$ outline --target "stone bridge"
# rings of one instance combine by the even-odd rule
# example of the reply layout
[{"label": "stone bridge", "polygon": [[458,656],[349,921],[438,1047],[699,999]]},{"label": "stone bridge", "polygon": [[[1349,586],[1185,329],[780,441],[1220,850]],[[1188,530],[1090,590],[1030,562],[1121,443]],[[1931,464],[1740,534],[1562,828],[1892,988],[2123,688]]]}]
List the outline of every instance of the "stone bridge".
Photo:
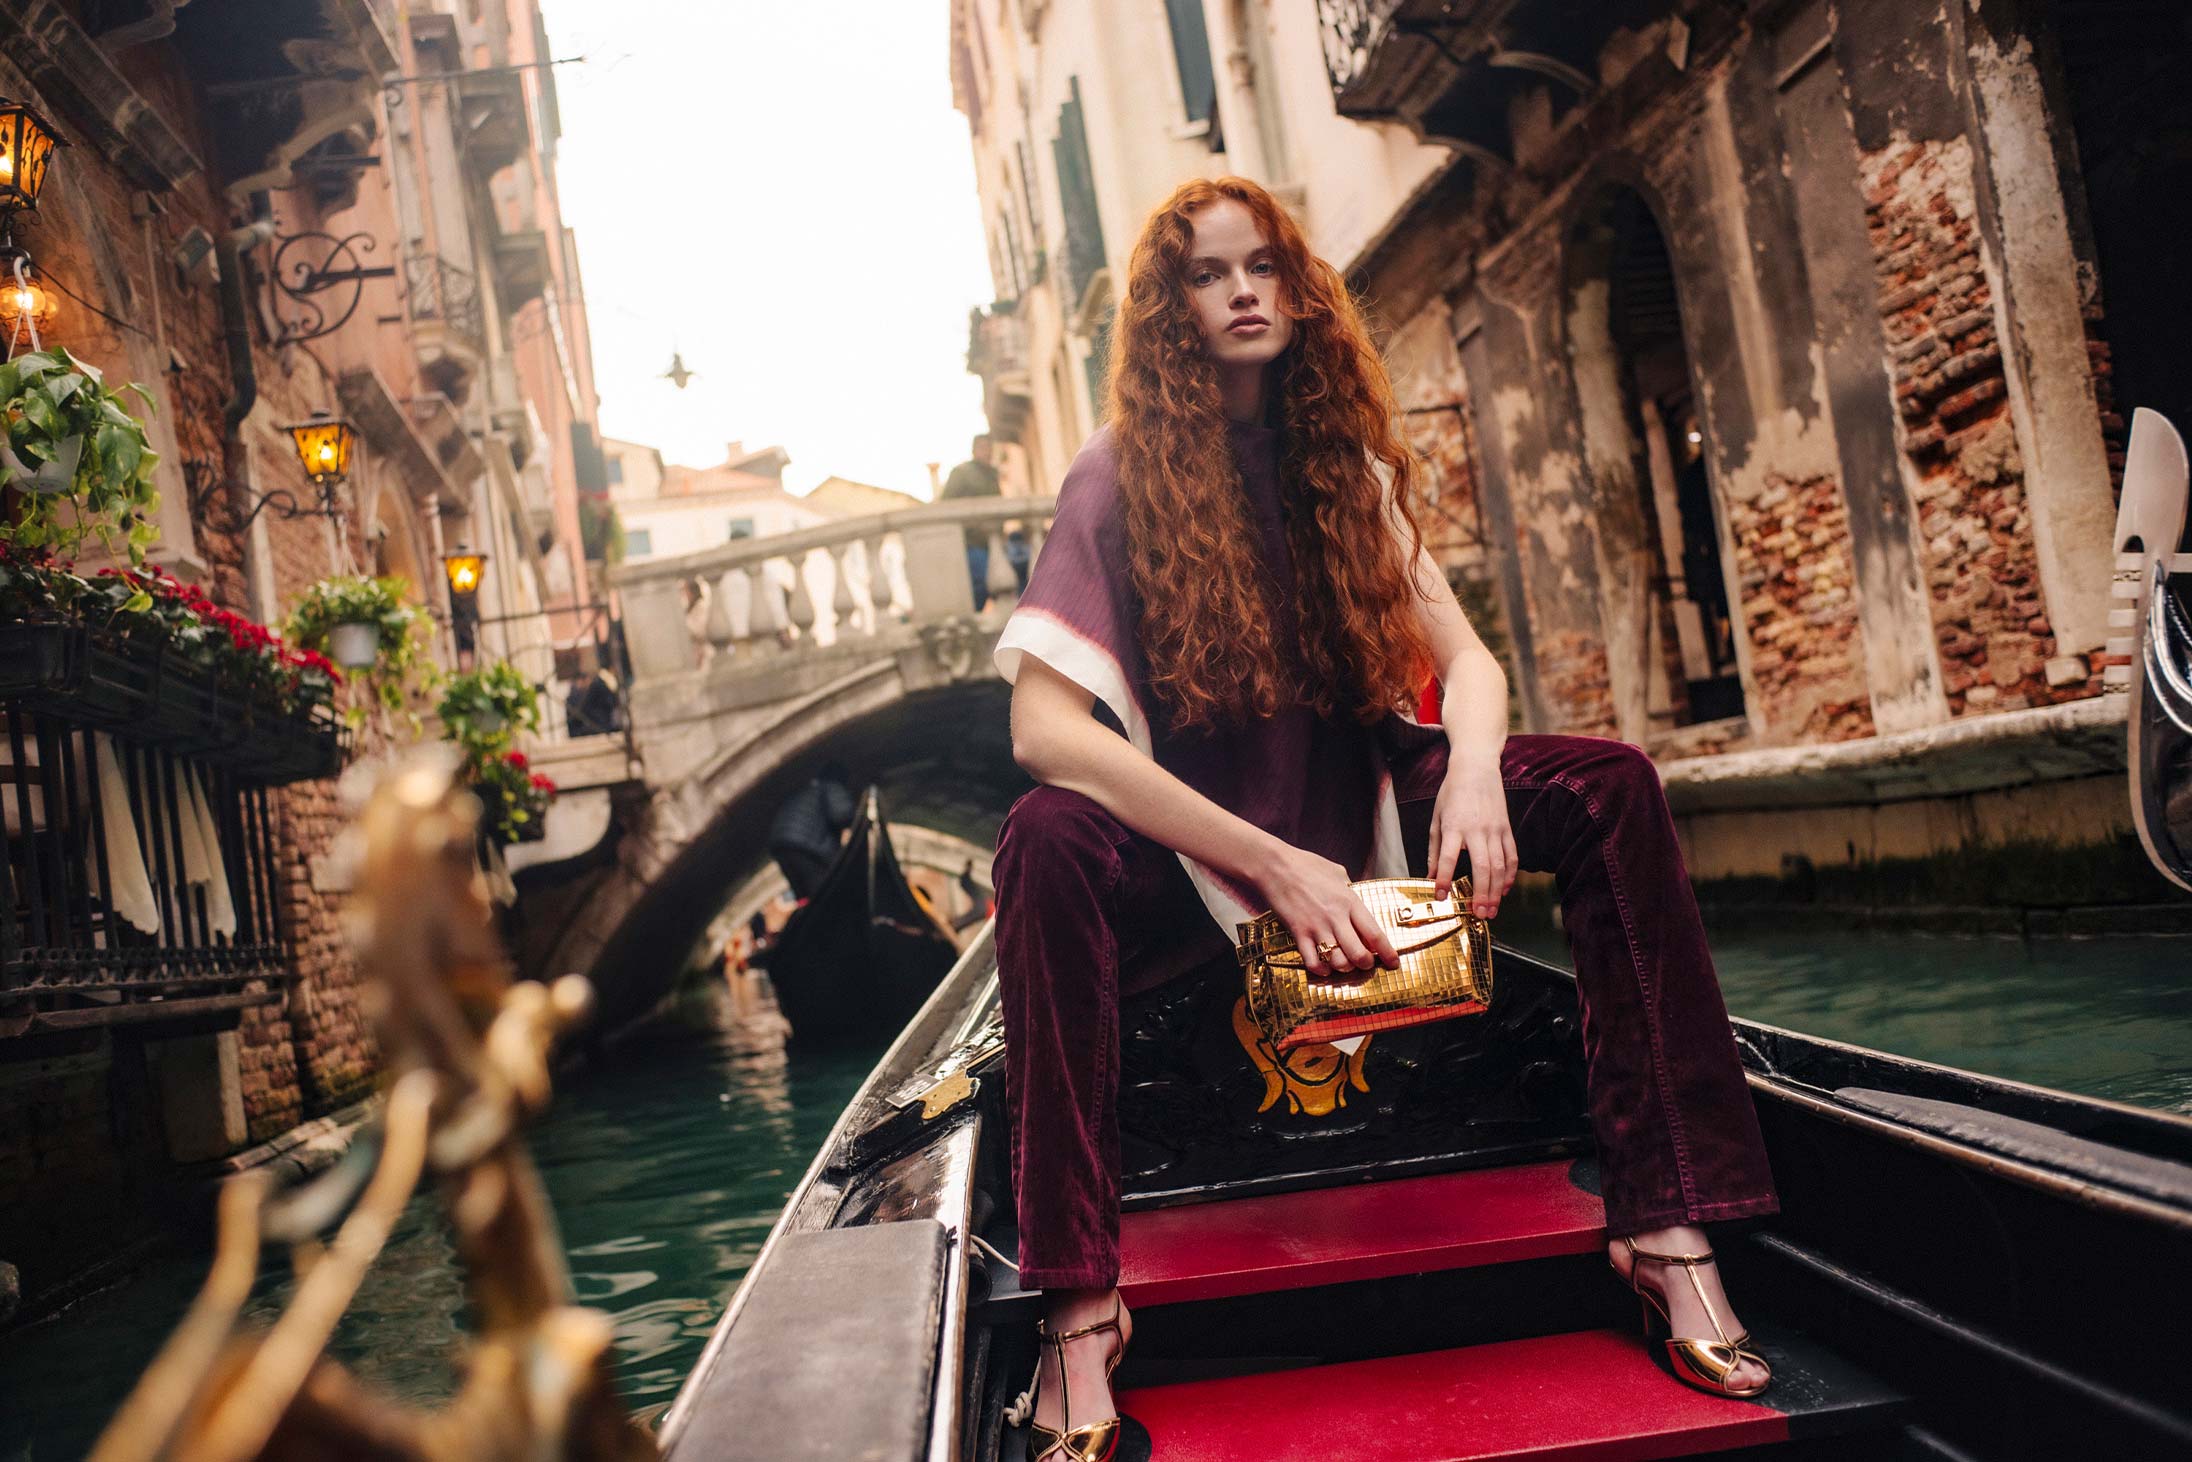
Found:
[{"label": "stone bridge", "polygon": [[[591,970],[611,1024],[638,1013],[666,988],[729,899],[767,869],[766,828],[777,804],[831,758],[879,785],[890,821],[921,830],[910,856],[929,861],[972,857],[983,875],[1001,815],[1028,782],[1010,758],[1006,688],[993,671],[990,651],[1018,592],[1004,537],[1015,532],[1039,555],[1053,498],[994,498],[946,502],[729,544],[700,554],[621,565],[614,577],[634,677],[627,698],[642,781],[621,794],[617,838],[576,877],[526,889],[523,962],[529,970]],[[989,606],[975,614],[962,535],[970,528],[990,534]]]}]

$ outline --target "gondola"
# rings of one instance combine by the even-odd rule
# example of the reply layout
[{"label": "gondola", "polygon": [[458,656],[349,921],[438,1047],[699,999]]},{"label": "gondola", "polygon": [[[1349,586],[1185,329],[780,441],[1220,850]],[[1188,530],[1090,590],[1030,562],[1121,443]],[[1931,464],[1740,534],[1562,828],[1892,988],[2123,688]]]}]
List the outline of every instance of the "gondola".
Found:
[{"label": "gondola", "polygon": [[[1736,1031],[1783,1201],[1779,1217],[1719,1235],[1729,1281],[1777,1376],[1759,1401],[1713,1399],[1678,1385],[1639,1337],[1633,1298],[1609,1275],[1582,1100],[1575,989],[1568,973],[1501,946],[1493,1009],[1478,1019],[1379,1033],[1353,1057],[1309,1046],[1276,1063],[1236,1017],[1238,979],[1218,969],[1130,1000],[1122,1014],[1123,1291],[1136,1319],[1119,1395],[1162,1459],[1668,1457],[1751,1449],[1770,1457],[1997,1459],[2191,1456],[2192,1120],[2017,1084],[1737,1020]],[[668,1458],[844,1457],[1013,1462],[1026,1445],[1006,1411],[1033,1371],[1035,1298],[1015,1285],[996,972],[985,931],[887,1052],[803,1177],[663,1424]]]},{"label": "gondola", "polygon": [[756,962],[767,971],[794,1043],[809,1048],[883,1047],[905,1026],[958,956],[957,944],[908,884],[889,839],[876,788],[868,788],[844,847],[811,899],[795,911]]},{"label": "gondola", "polygon": [[2128,762],[2134,823],[2151,861],[2176,885],[2192,891],[2192,611],[2192,554],[2179,552],[2186,520],[2188,472],[2186,448],[2176,430],[2159,414],[2142,409],[2135,414],[2117,523],[2116,626],[2129,632],[2111,643],[2110,684],[2128,695]]},{"label": "gondola", "polygon": [[[1578,1004],[1572,975],[1501,945],[1492,1008],[1477,1018],[1380,1032],[1352,1053],[1313,1045],[1279,1056],[1243,1017],[1239,971],[1223,965],[1127,1000],[1121,1012],[1122,1289],[1136,1319],[1133,1345],[1116,1379],[1132,1450],[1172,1462],[1260,1459],[1662,1458],[1693,1455],[2005,1462],[2192,1457],[2192,1120],[1979,1075],[1740,1020],[1733,1023],[1782,1201],[1781,1214],[1716,1236],[1731,1288],[1776,1377],[1754,1401],[1709,1397],[1677,1384],[1638,1333],[1633,1298],[1611,1278],[1585,1114]],[[1036,1296],[1017,1287],[995,955],[986,929],[890,1047],[805,1174],[667,1416],[660,1435],[668,1458],[851,1457],[927,1462],[1020,1462],[1027,1443],[1009,1408],[1033,1372]],[[2166,421],[2140,412],[2117,539],[2118,691],[2130,692],[2129,777],[2140,834],[2164,874],[2192,888],[2192,624],[2169,581],[2192,567],[2176,550],[2185,517],[2186,457]]]}]

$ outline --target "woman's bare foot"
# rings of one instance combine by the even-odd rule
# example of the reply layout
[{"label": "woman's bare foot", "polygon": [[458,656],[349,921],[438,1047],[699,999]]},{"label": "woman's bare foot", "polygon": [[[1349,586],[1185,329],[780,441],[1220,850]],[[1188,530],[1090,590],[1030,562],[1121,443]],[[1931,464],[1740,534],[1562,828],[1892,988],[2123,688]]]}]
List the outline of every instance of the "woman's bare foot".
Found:
[{"label": "woman's bare foot", "polygon": [[[1734,1339],[1746,1333],[1725,1293],[1716,1263],[1689,1267],[1704,1291],[1705,1301],[1683,1275],[1683,1266],[1656,1264],[1644,1258],[1634,1262],[1643,1269],[1642,1285],[1660,1297],[1670,1317],[1672,1335],[1701,1340]],[[1699,1227],[1680,1225],[1630,1235],[1636,1249],[1649,1254],[1701,1254],[1711,1252],[1710,1240]],[[1741,1390],[1765,1383],[1771,1372],[1754,1361],[1744,1360],[1728,1378],[1731,1387]],[[1609,1241],[1608,1254],[1614,1268],[1625,1280],[1631,1278],[1632,1258],[1628,1244],[1617,1238]]]},{"label": "woman's bare foot", "polygon": [[1068,1388],[1061,1394],[1058,1361],[1060,1347],[1045,1340],[1038,1349],[1038,1378],[1034,1422],[1059,1433],[1117,1416],[1106,1368],[1112,1354],[1122,1354],[1133,1329],[1130,1315],[1114,1289],[1100,1289],[1053,1289],[1044,1291],[1044,1313],[1047,1333],[1058,1336],[1111,1317],[1117,1305],[1119,1335],[1105,1330],[1064,1342]]}]

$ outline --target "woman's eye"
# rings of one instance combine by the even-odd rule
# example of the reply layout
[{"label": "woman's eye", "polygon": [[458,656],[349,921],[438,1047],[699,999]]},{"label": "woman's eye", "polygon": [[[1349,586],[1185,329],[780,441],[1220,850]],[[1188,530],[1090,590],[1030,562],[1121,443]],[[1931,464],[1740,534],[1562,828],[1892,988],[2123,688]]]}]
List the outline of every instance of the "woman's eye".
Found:
[{"label": "woman's eye", "polygon": [[1260,261],[1252,267],[1254,272],[1267,275],[1275,272],[1275,267],[1271,261]]},{"label": "woman's eye", "polygon": [[1202,271],[1193,276],[1192,283],[1197,288],[1205,287],[1216,280],[1217,276],[1209,271]]}]

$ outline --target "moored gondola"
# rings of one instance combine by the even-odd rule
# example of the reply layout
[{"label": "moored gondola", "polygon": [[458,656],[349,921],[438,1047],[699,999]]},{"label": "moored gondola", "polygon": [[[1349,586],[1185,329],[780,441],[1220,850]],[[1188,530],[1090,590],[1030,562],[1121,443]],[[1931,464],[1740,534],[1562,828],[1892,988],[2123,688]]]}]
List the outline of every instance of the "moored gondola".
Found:
[{"label": "moored gondola", "polygon": [[906,880],[888,836],[876,789],[867,789],[844,846],[811,899],[794,912],[757,962],[767,971],[795,1043],[810,1047],[882,1047],[907,1024],[957,957],[957,944]]},{"label": "moored gondola", "polygon": [[2157,413],[2142,409],[2135,414],[2116,529],[2115,625],[2125,633],[2109,645],[2114,661],[2107,672],[2109,690],[2127,695],[2127,756],[2134,823],[2151,861],[2173,883],[2192,891],[2192,554],[2180,552],[2187,515],[2188,469],[2185,446],[2174,427]]}]

